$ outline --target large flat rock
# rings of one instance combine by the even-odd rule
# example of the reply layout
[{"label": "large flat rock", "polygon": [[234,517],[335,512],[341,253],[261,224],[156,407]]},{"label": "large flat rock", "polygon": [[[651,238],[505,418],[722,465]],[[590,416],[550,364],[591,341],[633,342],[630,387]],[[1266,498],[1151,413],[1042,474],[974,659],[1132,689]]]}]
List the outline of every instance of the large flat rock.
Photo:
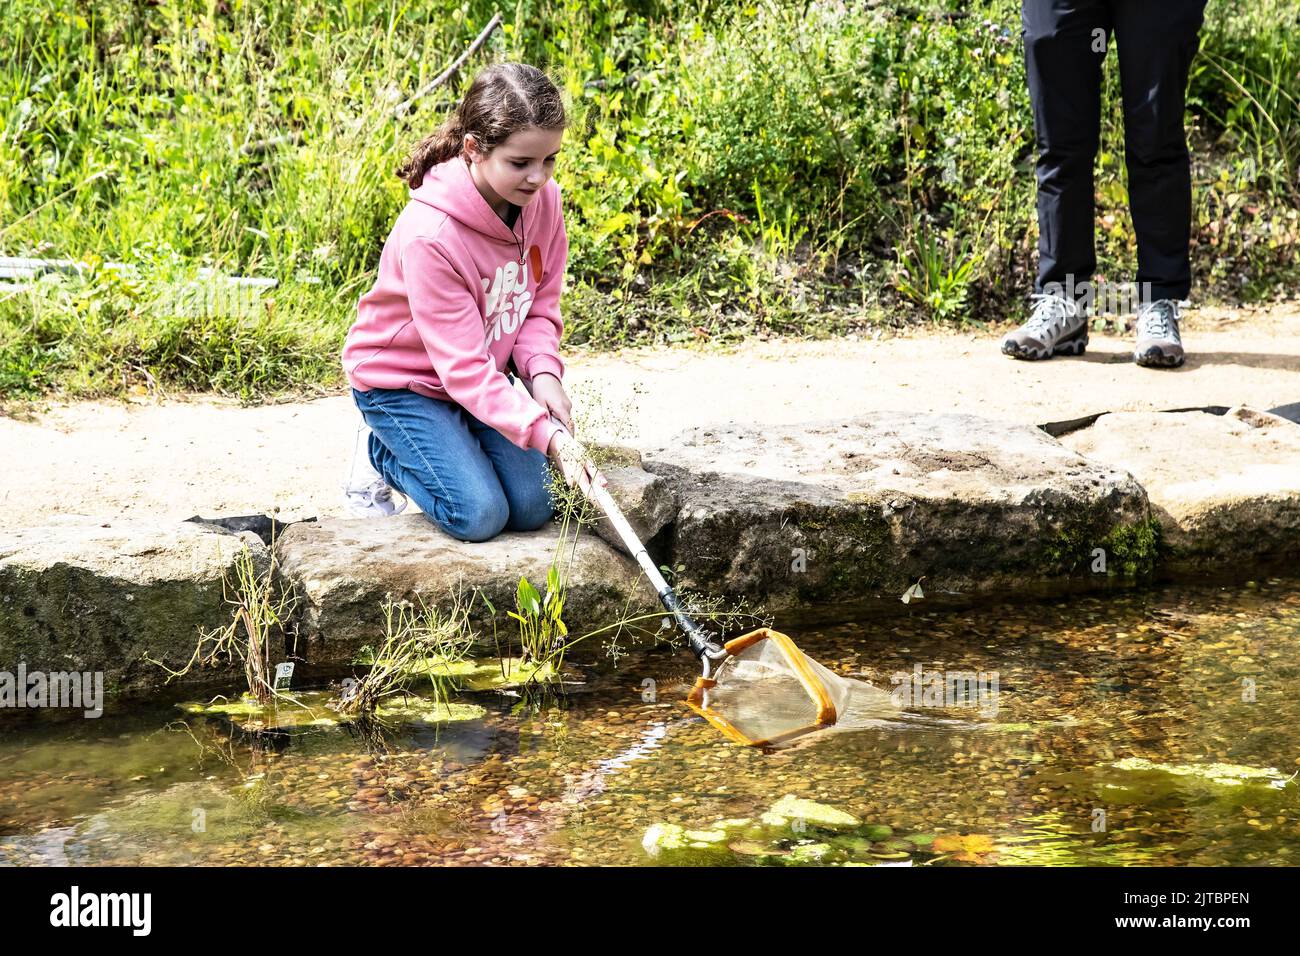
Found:
[{"label": "large flat rock", "polygon": [[[676,504],[671,488],[662,477],[648,472],[643,468],[640,452],[631,448],[609,445],[591,446],[599,467],[606,478],[608,491],[639,539],[645,544],[650,541],[674,519]],[[592,506],[590,510],[594,518],[591,528],[597,535],[625,553],[627,549],[610,523]]]},{"label": "large flat rock", "polygon": [[[412,601],[416,595],[447,608],[456,592],[466,596],[477,587],[496,608],[499,637],[517,642],[516,624],[505,615],[515,609],[515,594],[521,576],[526,576],[541,592],[559,542],[558,526],[531,533],[504,533],[484,543],[460,542],[442,532],[421,515],[403,515],[380,519],[332,519],[292,525],[275,543],[276,554],[283,579],[294,586],[301,602],[297,653],[317,665],[347,665],[364,645],[376,646],[383,638],[383,605],[387,599]],[[655,597],[631,561],[589,532],[581,533],[566,559],[570,584],[563,617],[573,637],[615,621],[630,602],[633,611],[655,605]],[[485,646],[492,646],[492,626],[484,605],[478,601],[472,622]],[[578,654],[599,653],[599,638],[588,641]]]},{"label": "large flat rock", "polygon": [[881,412],[853,419],[761,428],[733,427],[693,429],[643,456],[646,469],[667,478],[679,502],[670,545],[673,560],[690,586],[766,600],[770,606],[847,601],[899,594],[924,575],[926,590],[972,593],[1041,590],[1069,576],[1089,576],[1094,548],[1107,549],[1109,571],[1147,571],[1154,556],[1146,546],[1151,519],[1144,490],[1126,471],[1085,459],[1035,427],[1010,425],[963,414]]},{"label": "large flat rock", "polygon": [[1300,425],[1264,412],[1238,407],[1221,416],[1202,412],[1168,413],[1120,412],[1103,415],[1091,426],[1063,437],[1061,442],[1089,458],[1129,471],[1143,484],[1160,525],[1171,568],[1239,566],[1290,559],[1300,556]]},{"label": "large flat rock", "polygon": [[[1128,580],[1154,569],[1240,569],[1300,554],[1300,426],[1266,413],[1237,408],[1230,415],[1113,413],[1058,441],[1041,430],[962,414],[876,412],[851,419],[752,428],[737,426],[692,429],[660,448],[603,457],[612,492],[657,557],[678,567],[678,587],[723,597],[745,596],[770,608],[826,608],[884,598],[892,603],[918,579],[929,596],[1034,596]],[[245,544],[262,570],[272,557],[258,536],[172,520],[102,526],[104,518],[71,517],[28,530],[0,532],[0,670],[103,670],[109,691],[159,689],[166,675],[145,656],[179,667],[189,659],[200,634],[232,619],[221,584]],[[558,527],[476,543],[457,542],[417,513],[382,519],[328,518],[289,525],[275,542],[280,582],[300,597],[290,631],[298,658],[325,669],[348,665],[362,648],[382,641],[384,601],[423,598],[447,606],[455,593],[479,590],[495,607],[498,638],[517,641],[516,625],[508,619],[521,575],[541,586],[557,551]],[[630,559],[598,536],[609,528],[584,530],[570,557],[566,622],[572,635],[586,634],[623,616],[657,609],[654,596]],[[494,641],[485,603],[478,602],[472,623],[486,646]],[[575,657],[601,657],[604,636],[575,650]]]},{"label": "large flat rock", "polygon": [[[71,516],[49,525],[0,533],[0,670],[12,671],[23,660],[28,671],[103,671],[106,692],[131,691],[162,685],[167,674],[143,659],[146,655],[176,670],[189,660],[202,632],[227,624],[232,616],[223,592],[223,574],[234,578],[234,560],[247,545],[259,570],[265,572],[270,554],[260,538],[250,533],[235,535],[189,523],[172,521],[103,525]],[[193,676],[211,679],[211,673]]]}]

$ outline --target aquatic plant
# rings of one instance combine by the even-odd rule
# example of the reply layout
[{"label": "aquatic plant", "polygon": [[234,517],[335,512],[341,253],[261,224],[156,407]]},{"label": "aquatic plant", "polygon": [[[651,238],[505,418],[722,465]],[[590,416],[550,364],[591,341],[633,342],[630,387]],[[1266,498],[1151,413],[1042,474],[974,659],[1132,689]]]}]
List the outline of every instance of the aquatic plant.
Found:
[{"label": "aquatic plant", "polygon": [[[645,584],[640,573],[621,585],[622,606],[613,620],[574,637],[563,618],[568,592],[570,570],[582,532],[604,518],[600,511],[579,487],[569,487],[559,473],[551,469],[547,485],[560,531],[542,592],[525,575],[520,578],[515,595],[515,609],[506,613],[518,626],[523,663],[559,675],[567,649],[592,638],[601,638],[605,652],[616,663],[624,652],[624,639],[676,645],[679,639],[669,613],[661,609],[644,611]],[[595,389],[578,387],[574,390],[576,426],[584,434],[599,432],[626,441],[632,434],[631,406],[627,401],[616,402]],[[695,621],[712,625],[723,634],[747,625],[751,629],[771,624],[759,612],[751,611],[743,598],[735,602],[678,588],[677,595]],[[640,465],[639,453],[615,444],[587,444],[587,457],[599,469]],[[665,578],[673,580],[674,570],[665,566]],[[508,644],[502,660],[510,658]]]},{"label": "aquatic plant", "polygon": [[[526,575],[521,576],[515,592],[515,609],[506,615],[518,623],[521,662],[533,666],[548,665],[556,673],[560,671],[568,645],[568,626],[562,618],[568,590],[569,573],[582,529],[599,520],[599,512],[579,487],[570,487],[554,467],[548,469],[547,489],[559,528],[557,543],[546,573],[544,592],[540,592]],[[617,459],[617,451],[608,447],[591,444],[584,450],[598,469]],[[592,426],[592,416],[607,419],[609,414],[598,400],[589,405],[586,418],[579,419],[584,432]],[[619,421],[614,426],[615,430],[627,429],[627,412],[623,408]]]},{"label": "aquatic plant", "polygon": [[180,670],[173,670],[160,661],[144,658],[168,671],[168,682],[188,674],[196,668],[226,666],[238,660],[243,668],[251,696],[260,703],[269,703],[277,694],[273,677],[277,640],[282,647],[286,627],[297,601],[296,591],[291,583],[283,590],[277,582],[274,537],[265,570],[260,571],[246,541],[233,562],[233,581],[229,569],[222,572],[223,598],[233,608],[232,619],[224,626],[203,632],[189,661]]},{"label": "aquatic plant", "polygon": [[[516,592],[516,609],[507,615],[518,622],[522,657],[525,662],[532,663],[550,662],[558,668],[562,663],[569,631],[562,617],[567,587],[567,574],[561,571],[562,566],[558,556],[547,571],[545,594],[540,594],[525,575],[521,577]],[[561,547],[565,536],[562,531]]]},{"label": "aquatic plant", "polygon": [[243,731],[311,731],[336,727],[346,720],[372,718],[393,723],[435,725],[459,721],[480,719],[485,713],[484,708],[475,704],[451,703],[444,699],[430,698],[398,690],[377,699],[370,711],[348,715],[330,712],[338,710],[338,701],[327,691],[308,691],[292,699],[284,695],[268,704],[261,704],[247,695],[231,700],[179,703],[177,707],[191,717],[223,718]]},{"label": "aquatic plant", "polygon": [[[582,530],[599,520],[599,512],[578,486],[570,487],[555,468],[548,470],[547,488],[559,527],[558,539],[546,575],[544,592],[540,592],[525,575],[520,578],[515,595],[515,610],[506,613],[518,623],[521,659],[526,663],[535,665],[548,663],[557,671],[562,667],[564,655],[569,645],[567,625],[562,618],[568,591],[570,571]],[[589,458],[599,469],[609,463],[615,455],[609,448],[590,444],[586,449]]]},{"label": "aquatic plant", "polygon": [[452,591],[450,609],[444,610],[417,593],[414,601],[394,601],[390,594],[383,605],[384,625],[383,641],[376,647],[369,645],[363,647],[357,662],[370,665],[364,676],[348,683],[344,694],[332,706],[344,716],[374,715],[385,698],[403,692],[417,679],[427,679],[436,705],[446,708],[453,686],[454,666],[465,659],[475,642],[475,634],[469,625],[469,618],[478,590],[467,592],[459,585]]}]

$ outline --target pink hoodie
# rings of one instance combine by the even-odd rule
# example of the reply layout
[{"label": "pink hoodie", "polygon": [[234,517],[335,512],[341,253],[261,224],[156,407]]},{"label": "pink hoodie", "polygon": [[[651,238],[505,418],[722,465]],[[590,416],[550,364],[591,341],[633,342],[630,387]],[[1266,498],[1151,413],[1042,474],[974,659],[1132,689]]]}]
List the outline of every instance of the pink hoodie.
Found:
[{"label": "pink hoodie", "polygon": [[[455,403],[520,447],[545,451],[556,428],[544,408],[527,394],[513,387],[503,372],[510,357],[525,381],[544,371],[562,378],[565,367],[557,352],[562,331],[559,298],[568,249],[557,183],[550,179],[516,221],[514,235],[478,191],[465,161],[458,157],[431,167],[397,220],[382,250],[376,283],[358,302],[358,317],[349,330],[341,355],[345,372],[355,389],[408,389],[422,395]],[[518,242],[522,221],[525,261],[521,266]]]}]

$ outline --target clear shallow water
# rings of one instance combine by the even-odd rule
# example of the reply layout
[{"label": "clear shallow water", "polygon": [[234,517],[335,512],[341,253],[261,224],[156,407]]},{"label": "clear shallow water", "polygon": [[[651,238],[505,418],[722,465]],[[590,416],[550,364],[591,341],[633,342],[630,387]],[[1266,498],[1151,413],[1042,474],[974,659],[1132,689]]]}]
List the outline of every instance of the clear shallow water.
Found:
[{"label": "clear shallow water", "polygon": [[[1015,864],[1290,864],[1300,852],[1300,779],[1286,781],[1300,766],[1300,582],[1273,580],[1252,586],[1180,588],[1022,607],[1002,606],[955,613],[914,610],[908,617],[807,631],[784,619],[776,623],[826,666],[892,689],[891,675],[943,669],[997,674],[997,696],[975,706],[915,707],[889,726],[818,736],[791,750],[768,754],[732,745],[680,703],[696,671],[687,655],[655,654],[626,659],[569,694],[533,704],[476,694],[489,713],[481,720],[365,738],[344,728],[259,737],[169,708],[40,726],[0,722],[0,864],[581,864],[897,862],[919,865]],[[716,834],[715,820],[756,818],[785,795],[816,800],[852,814],[863,826],[846,830]],[[648,854],[642,836],[656,823],[705,832],[708,846]],[[645,678],[653,679],[658,699],[646,700]]]}]

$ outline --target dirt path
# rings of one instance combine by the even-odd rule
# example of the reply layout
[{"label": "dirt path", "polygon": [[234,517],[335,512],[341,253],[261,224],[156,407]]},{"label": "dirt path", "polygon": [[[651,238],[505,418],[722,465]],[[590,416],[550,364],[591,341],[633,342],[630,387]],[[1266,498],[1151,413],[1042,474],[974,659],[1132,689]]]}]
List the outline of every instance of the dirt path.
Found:
[{"label": "dirt path", "polygon": [[[1086,356],[1031,363],[1012,361],[997,352],[998,332],[925,332],[875,340],[767,341],[725,353],[674,349],[631,350],[616,354],[570,355],[568,385],[576,403],[590,407],[594,424],[588,436],[646,447],[663,442],[684,427],[714,423],[779,423],[852,416],[875,410],[959,411],[1034,425],[1104,411],[1243,404],[1264,409],[1300,399],[1300,310],[1295,305],[1256,312],[1207,311],[1190,315],[1183,334],[1190,358],[1180,371],[1142,370],[1131,363],[1131,338],[1094,334]],[[210,399],[53,405],[27,420],[0,418],[0,452],[7,469],[0,493],[0,527],[38,526],[58,515],[90,515],[104,520],[248,514],[279,507],[285,519],[341,513],[339,492],[358,418],[349,396],[341,394],[310,401],[251,407]]]}]

